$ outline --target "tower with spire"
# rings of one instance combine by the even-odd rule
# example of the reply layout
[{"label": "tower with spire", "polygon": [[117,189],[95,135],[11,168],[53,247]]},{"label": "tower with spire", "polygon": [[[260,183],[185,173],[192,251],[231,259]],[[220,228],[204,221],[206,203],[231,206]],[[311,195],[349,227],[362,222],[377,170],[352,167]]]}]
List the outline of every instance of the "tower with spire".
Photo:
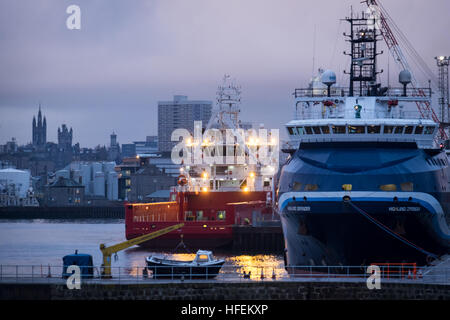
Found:
[{"label": "tower with spire", "polygon": [[41,105],[39,103],[39,109],[38,113],[37,122],[36,123],[36,118],[37,117],[33,116],[32,127],[32,142],[34,146],[39,147],[45,146],[45,145],[47,141],[46,139],[47,137],[46,133],[47,129],[46,116],[42,117]]}]

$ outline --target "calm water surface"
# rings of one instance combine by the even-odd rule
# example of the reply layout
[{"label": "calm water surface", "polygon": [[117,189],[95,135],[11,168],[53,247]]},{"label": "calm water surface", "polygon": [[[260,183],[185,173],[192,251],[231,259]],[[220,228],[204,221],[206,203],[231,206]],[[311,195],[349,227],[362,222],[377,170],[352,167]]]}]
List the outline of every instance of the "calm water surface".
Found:
[{"label": "calm water surface", "polygon": [[[60,220],[0,220],[0,265],[53,265],[58,266],[62,265],[62,256],[75,252],[92,254],[95,266],[101,266],[102,256],[99,247],[100,243],[104,243],[108,246],[125,240],[125,228],[123,220],[92,220],[88,221]],[[277,275],[283,273],[284,269],[283,259],[281,255],[260,254],[244,255],[214,252],[215,256],[226,260],[225,266],[245,266],[246,272],[252,271],[252,275],[258,273],[261,267],[271,270],[276,270]],[[166,252],[157,252],[147,248],[133,247],[118,253],[118,260],[113,262],[112,267],[133,267],[144,266],[146,257],[153,254],[164,255],[172,259],[188,260],[193,259],[194,254]],[[194,250],[202,248],[190,248]]]}]

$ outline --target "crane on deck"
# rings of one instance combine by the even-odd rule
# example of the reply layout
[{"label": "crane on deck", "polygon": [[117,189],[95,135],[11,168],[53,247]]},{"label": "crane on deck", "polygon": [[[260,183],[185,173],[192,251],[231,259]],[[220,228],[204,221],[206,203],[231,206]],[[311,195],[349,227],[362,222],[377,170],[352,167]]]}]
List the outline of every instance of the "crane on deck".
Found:
[{"label": "crane on deck", "polygon": [[111,256],[116,253],[132,246],[140,244],[144,242],[158,237],[168,233],[175,230],[179,229],[184,226],[184,223],[180,223],[175,225],[164,228],[157,231],[140,236],[108,247],[104,244],[100,244],[100,249],[103,255],[103,260],[101,276],[103,278],[112,278],[111,267]]},{"label": "crane on deck", "polygon": [[[381,4],[379,0],[364,0],[368,7],[370,12],[376,21],[375,27],[379,28],[383,38],[396,64],[403,70],[408,70],[411,72],[411,68],[405,55],[393,30],[393,27],[399,36],[403,39],[410,54],[410,55],[416,59],[418,64],[421,68],[430,78],[435,86],[437,82],[435,77],[426,64],[401,32],[385,8]],[[440,140],[447,140],[448,138],[445,129],[429,102],[416,102],[419,111],[422,117],[427,117],[431,116],[432,120],[439,124],[440,136]],[[425,93],[419,88],[417,80],[412,73],[411,85],[416,89],[417,89],[420,95],[425,96]]]}]

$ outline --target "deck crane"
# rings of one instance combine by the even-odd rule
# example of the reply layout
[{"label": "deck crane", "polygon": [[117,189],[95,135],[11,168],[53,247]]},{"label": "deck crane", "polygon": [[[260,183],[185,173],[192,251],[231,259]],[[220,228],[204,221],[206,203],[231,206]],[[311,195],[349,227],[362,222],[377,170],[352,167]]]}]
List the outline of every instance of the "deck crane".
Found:
[{"label": "deck crane", "polygon": [[150,240],[168,233],[175,230],[179,229],[184,226],[184,223],[180,223],[175,225],[164,228],[157,231],[140,236],[130,240],[126,241],[107,247],[106,248],[105,244],[100,244],[100,249],[103,255],[103,260],[101,276],[103,278],[112,278],[111,267],[111,256],[116,253],[120,251],[128,248],[132,246],[140,244],[146,241]]},{"label": "deck crane", "polygon": [[[407,70],[411,71],[408,61],[402,50],[396,37],[390,26],[389,22],[393,23],[384,7],[379,2],[379,0],[364,0],[368,7],[371,13],[377,21],[376,22],[376,27],[378,27],[389,50],[396,64],[403,70]],[[440,136],[440,140],[447,140],[448,138],[443,126],[441,126],[441,122],[434,111],[429,102],[416,102],[419,111],[422,117],[431,116],[434,121],[439,124]],[[412,86],[416,89],[418,89],[419,94],[424,96],[425,94],[423,90],[419,89],[417,80],[412,73]]]}]

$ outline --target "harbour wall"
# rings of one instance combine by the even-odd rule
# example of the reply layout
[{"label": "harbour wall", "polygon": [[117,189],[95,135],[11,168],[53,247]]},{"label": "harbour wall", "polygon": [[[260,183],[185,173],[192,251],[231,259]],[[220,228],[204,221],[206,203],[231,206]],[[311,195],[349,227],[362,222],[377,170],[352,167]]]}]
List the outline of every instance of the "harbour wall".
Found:
[{"label": "harbour wall", "polygon": [[380,290],[369,290],[364,282],[299,282],[278,281],[274,282],[243,282],[235,283],[213,282],[192,282],[129,284],[109,284],[105,283],[85,284],[78,290],[69,290],[65,284],[22,284],[18,283],[0,284],[0,300],[136,300],[417,300],[450,300],[450,285],[411,283],[382,283]]},{"label": "harbour wall", "polygon": [[284,249],[284,240],[281,226],[275,226],[265,227],[261,226],[257,227],[247,226],[233,226],[233,234],[232,251],[246,251],[253,252],[251,251],[266,252],[277,252],[281,254]]}]

